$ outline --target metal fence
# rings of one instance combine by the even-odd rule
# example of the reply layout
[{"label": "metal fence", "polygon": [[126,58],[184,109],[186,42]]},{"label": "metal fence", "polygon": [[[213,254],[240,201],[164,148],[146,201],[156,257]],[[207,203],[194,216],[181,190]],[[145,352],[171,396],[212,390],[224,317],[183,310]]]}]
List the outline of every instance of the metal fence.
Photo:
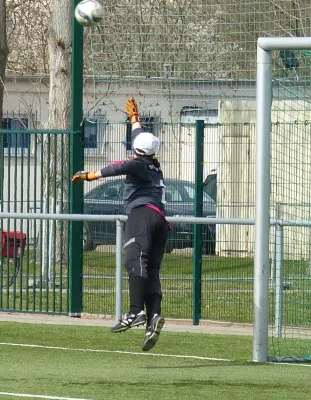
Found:
[{"label": "metal fence", "polygon": [[[163,126],[157,131],[163,145],[159,157],[167,177],[167,192],[170,196],[169,203],[175,207],[169,216],[174,221],[174,228],[169,240],[162,268],[162,280],[164,296],[164,312],[168,317],[192,319],[196,322],[200,319],[249,323],[253,321],[253,270],[254,171],[255,125],[250,123],[203,124],[204,135],[198,136],[194,125],[183,126],[176,124]],[[69,207],[70,177],[66,162],[66,138],[55,140],[55,134],[35,132],[30,135],[28,151],[14,151],[14,146],[4,155],[0,229],[8,235],[5,242],[2,235],[0,310],[43,313],[70,313],[70,303],[73,295],[82,298],[82,312],[93,314],[114,315],[120,311],[116,294],[123,293],[123,311],[128,305],[126,273],[122,270],[122,279],[116,280],[116,265],[120,266],[121,252],[116,252],[117,227],[114,221],[122,212],[122,180],[111,179],[84,184],[84,196],[85,216],[83,222],[83,236],[72,244],[74,251],[83,246],[83,289],[74,294],[71,285],[72,274],[76,274],[69,249],[71,219],[58,219],[57,215],[65,215]],[[126,136],[127,124],[109,124],[100,121],[96,136],[98,145],[92,150],[86,146],[84,158],[85,170],[97,169],[114,160],[128,157],[130,153]],[[199,173],[202,184],[208,174],[211,179],[203,191],[202,204],[203,217],[210,218],[209,224],[204,223],[200,243],[195,242],[195,230],[192,218],[195,213],[199,188],[195,184]],[[271,282],[275,282],[275,268],[280,266],[280,253],[290,260],[296,257],[294,248],[289,252],[277,249],[277,231],[273,228],[270,246],[272,257]],[[294,240],[299,233],[299,227],[288,226],[284,231],[284,240]],[[24,249],[23,236],[13,234],[10,240],[9,232],[23,232],[26,236]],[[271,307],[269,319],[274,322],[275,310]],[[20,218],[10,218],[11,213],[19,213]],[[271,300],[274,295],[275,286],[271,285]],[[306,242],[304,254],[308,255],[309,249]],[[278,218],[272,206],[270,214]],[[86,130],[85,141],[91,135]],[[58,146],[56,153],[51,150]],[[55,159],[50,154],[58,154]],[[79,269],[76,278],[80,279]]]},{"label": "metal fence", "polygon": [[[0,309],[44,313],[70,313],[70,222],[66,220],[38,219],[37,215],[66,214],[70,206],[70,188],[68,135],[50,132],[16,130],[7,131],[6,150],[3,156],[3,177],[1,209],[2,213],[21,213],[21,219],[1,218],[0,230],[8,232],[22,232],[27,236],[23,257],[8,257],[10,245],[15,253],[18,248],[23,248],[18,238],[6,242],[6,255],[2,254]],[[247,247],[251,240],[245,233],[246,226],[221,225],[216,229],[215,223],[203,227],[202,252],[197,259],[202,269],[202,278],[194,285],[193,257],[195,244],[193,222],[175,224],[163,263],[162,275],[166,315],[176,318],[204,318],[219,320],[252,321],[252,250]],[[244,202],[232,187],[244,184],[244,175],[237,180],[237,175],[245,162],[234,156],[235,149],[241,150],[241,138],[237,138],[237,131],[242,131],[242,142],[247,135],[251,142],[255,131],[254,126],[241,124],[202,124],[205,133],[198,137],[194,124],[159,124],[155,130],[162,143],[159,158],[167,179],[167,193],[172,209],[169,217],[194,216],[197,193],[195,178],[199,171],[203,182],[209,174],[218,190],[203,195],[203,216],[215,219],[216,215],[221,218],[248,217],[252,212],[251,202]],[[95,222],[84,220],[83,225],[83,313],[115,315],[116,306],[115,297],[115,251],[116,231],[115,224],[110,222]],[[96,170],[114,160],[130,157],[131,153],[127,124],[111,124],[99,119],[86,122],[84,133],[84,170]],[[84,196],[85,213],[92,215],[122,214],[122,179],[117,182],[111,179],[84,184]],[[228,144],[231,131],[236,139],[238,144],[231,144],[232,154],[231,167],[228,166],[228,151],[223,151],[224,143]],[[125,309],[127,304],[127,280],[124,274],[122,281]],[[198,160],[197,148],[203,148]],[[22,216],[27,214],[33,215],[25,220]],[[27,134],[27,141],[18,139]],[[252,187],[247,173],[248,188]],[[154,125],[145,127],[154,131]],[[238,308],[242,310],[240,314],[235,312]]]},{"label": "metal fence", "polygon": [[[252,323],[253,315],[254,259],[242,257],[221,257],[214,255],[195,257],[197,242],[193,248],[172,251],[164,256],[161,272],[163,295],[163,312],[167,317],[181,319],[192,319],[195,324],[201,319],[219,321],[245,323]],[[1,310],[40,313],[68,314],[70,298],[69,275],[66,261],[59,265],[52,256],[54,251],[53,238],[49,240],[46,247],[47,253],[47,260],[46,264],[36,260],[36,248],[19,234],[8,235],[4,241],[2,232],[1,239],[2,243],[1,272]],[[50,227],[61,222],[64,227],[71,221],[79,221],[99,223],[105,222],[116,227],[114,245],[100,246],[95,251],[86,251],[83,255],[83,307],[81,312],[89,314],[114,316],[118,318],[128,309],[128,296],[127,275],[122,263],[123,247],[123,226],[127,216],[109,215],[111,216],[89,215],[13,213],[0,213],[0,219],[9,219],[13,227],[15,221],[19,221],[21,226],[26,226],[29,221],[38,224],[44,223]],[[270,219],[270,225],[275,227],[276,255],[275,266],[272,262],[270,288],[271,304],[269,320],[276,328],[275,335],[280,336],[282,331],[282,325],[289,322],[282,317],[282,307],[287,305],[283,297],[286,282],[295,282],[282,257],[284,250],[284,240],[287,236],[284,228],[297,227],[297,221]],[[223,226],[254,226],[254,219],[236,219],[181,217],[167,217],[174,228],[181,224],[191,225],[195,224]],[[300,221],[301,228],[310,226],[310,221]],[[297,319],[303,310],[297,312]],[[198,285],[200,292],[195,292]],[[200,274],[196,273],[199,266]]]},{"label": "metal fence", "polygon": [[[252,312],[253,262],[249,259],[220,258],[214,255],[201,257],[202,276],[197,275],[195,271],[198,263],[193,256],[195,249],[187,248],[182,250],[176,250],[165,255],[161,269],[164,298],[163,312],[169,317],[193,319],[196,313],[199,318],[223,321],[251,322]],[[60,267],[52,256],[54,251],[53,238],[46,244],[47,256],[46,269],[40,260],[36,260],[36,249],[28,242],[16,237],[8,240],[3,247],[12,250],[2,254],[1,293],[1,310],[43,313],[68,314],[69,310],[68,306],[70,293],[68,285],[69,280],[67,265],[64,261]],[[102,246],[91,252],[85,252],[83,260],[83,313],[120,316],[128,307],[127,278],[122,263],[122,235],[125,216],[101,216],[57,214],[0,213],[0,219],[9,219],[12,226],[17,219],[21,226],[27,226],[28,220],[40,224],[45,223],[50,227],[60,221],[64,227],[70,220],[82,220],[97,223],[105,222],[116,225],[115,246]],[[226,220],[210,218],[178,217],[167,217],[174,228],[180,224],[190,225],[194,223],[205,224],[254,224],[254,220]],[[194,296],[196,283],[201,286],[199,296]]]}]

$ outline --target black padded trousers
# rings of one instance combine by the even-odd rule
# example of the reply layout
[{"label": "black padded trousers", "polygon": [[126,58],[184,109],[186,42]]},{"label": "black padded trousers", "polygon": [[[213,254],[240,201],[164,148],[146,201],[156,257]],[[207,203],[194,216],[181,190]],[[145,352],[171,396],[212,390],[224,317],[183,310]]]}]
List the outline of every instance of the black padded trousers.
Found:
[{"label": "black padded trousers", "polygon": [[145,206],[139,206],[131,211],[125,224],[124,235],[125,266],[127,270],[129,279],[130,305],[130,313],[136,314],[146,307],[146,311],[148,319],[154,314],[161,314],[161,305],[162,293],[159,273],[163,257],[168,236],[169,226],[165,219],[155,210]]}]

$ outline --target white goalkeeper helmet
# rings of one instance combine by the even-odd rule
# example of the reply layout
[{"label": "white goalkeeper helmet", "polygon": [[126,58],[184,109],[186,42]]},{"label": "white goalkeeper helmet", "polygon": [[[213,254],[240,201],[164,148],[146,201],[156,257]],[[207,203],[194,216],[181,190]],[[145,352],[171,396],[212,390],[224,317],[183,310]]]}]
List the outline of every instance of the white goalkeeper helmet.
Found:
[{"label": "white goalkeeper helmet", "polygon": [[134,152],[138,154],[138,155],[147,156],[154,154],[159,151],[160,145],[160,141],[157,137],[152,134],[148,132],[142,132],[134,139],[133,148]]}]

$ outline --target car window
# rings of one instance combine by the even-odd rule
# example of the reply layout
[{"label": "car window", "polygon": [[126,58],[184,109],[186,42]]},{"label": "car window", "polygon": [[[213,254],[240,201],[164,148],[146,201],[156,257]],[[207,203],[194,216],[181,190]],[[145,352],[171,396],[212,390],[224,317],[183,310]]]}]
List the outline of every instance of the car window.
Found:
[{"label": "car window", "polygon": [[212,174],[208,175],[204,183],[204,191],[209,195],[216,201],[217,199],[217,174]]},{"label": "car window", "polygon": [[166,184],[165,194],[165,198],[167,202],[183,202],[182,197],[178,189],[175,185],[170,184]]},{"label": "car window", "polygon": [[[189,201],[195,201],[195,188],[194,184],[193,186],[188,185],[184,185],[184,188],[187,193],[189,197]],[[207,193],[203,191],[203,202],[208,203],[214,203],[214,201]]]},{"label": "car window", "polygon": [[116,182],[109,182],[105,184],[101,185],[86,195],[86,199],[91,199],[99,201],[102,200],[111,200],[116,201],[120,199],[120,190],[122,185],[122,181],[118,181]]},{"label": "car window", "polygon": [[102,200],[118,200],[119,196],[120,189],[122,184],[122,182],[112,182],[111,183],[107,183],[107,184],[102,186],[100,191],[99,194],[99,199]]}]

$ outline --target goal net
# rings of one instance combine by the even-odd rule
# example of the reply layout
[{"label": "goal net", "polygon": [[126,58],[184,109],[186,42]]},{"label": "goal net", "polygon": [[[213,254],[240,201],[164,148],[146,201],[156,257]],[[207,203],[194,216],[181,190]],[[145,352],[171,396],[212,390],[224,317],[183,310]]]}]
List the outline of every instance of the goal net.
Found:
[{"label": "goal net", "polygon": [[[283,69],[281,76],[273,73],[272,124],[271,150],[272,148],[271,167],[271,216],[282,221],[294,221],[289,225],[277,226],[271,236],[271,242],[273,249],[271,283],[275,290],[273,294],[273,307],[274,319],[271,334],[271,355],[283,360],[307,360],[311,362],[310,347],[307,339],[311,339],[311,252],[311,226],[305,226],[311,223],[311,94],[310,86],[311,70],[311,50],[284,50],[275,52],[275,59],[282,63]],[[277,231],[281,240],[276,239]]]},{"label": "goal net", "polygon": [[[311,40],[296,38],[283,38],[279,40],[264,40],[258,42],[265,52],[258,53],[257,126],[257,188],[258,192],[270,183],[269,198],[270,211],[263,206],[265,199],[260,193],[256,196],[256,207],[261,210],[256,216],[256,224],[260,225],[269,213],[272,223],[269,236],[269,254],[270,264],[268,312],[269,330],[268,358],[274,361],[311,361],[310,349],[311,329],[311,299],[310,295],[311,283],[311,162],[311,112],[310,108],[311,98],[310,82],[311,72],[310,54]],[[264,160],[265,136],[270,140],[270,158],[268,167],[259,164]],[[271,64],[266,71],[267,77],[262,76],[262,63],[265,59]],[[255,260],[255,269],[265,259],[258,255]],[[260,121],[266,117],[272,122],[270,128]],[[254,245],[258,252],[263,246],[256,246],[260,241],[260,237]],[[257,277],[260,287],[260,271]],[[255,325],[255,337],[258,332]],[[255,231],[260,236],[260,229]],[[272,77],[272,85],[270,79],[270,73]],[[281,64],[282,68],[277,67]]]}]

